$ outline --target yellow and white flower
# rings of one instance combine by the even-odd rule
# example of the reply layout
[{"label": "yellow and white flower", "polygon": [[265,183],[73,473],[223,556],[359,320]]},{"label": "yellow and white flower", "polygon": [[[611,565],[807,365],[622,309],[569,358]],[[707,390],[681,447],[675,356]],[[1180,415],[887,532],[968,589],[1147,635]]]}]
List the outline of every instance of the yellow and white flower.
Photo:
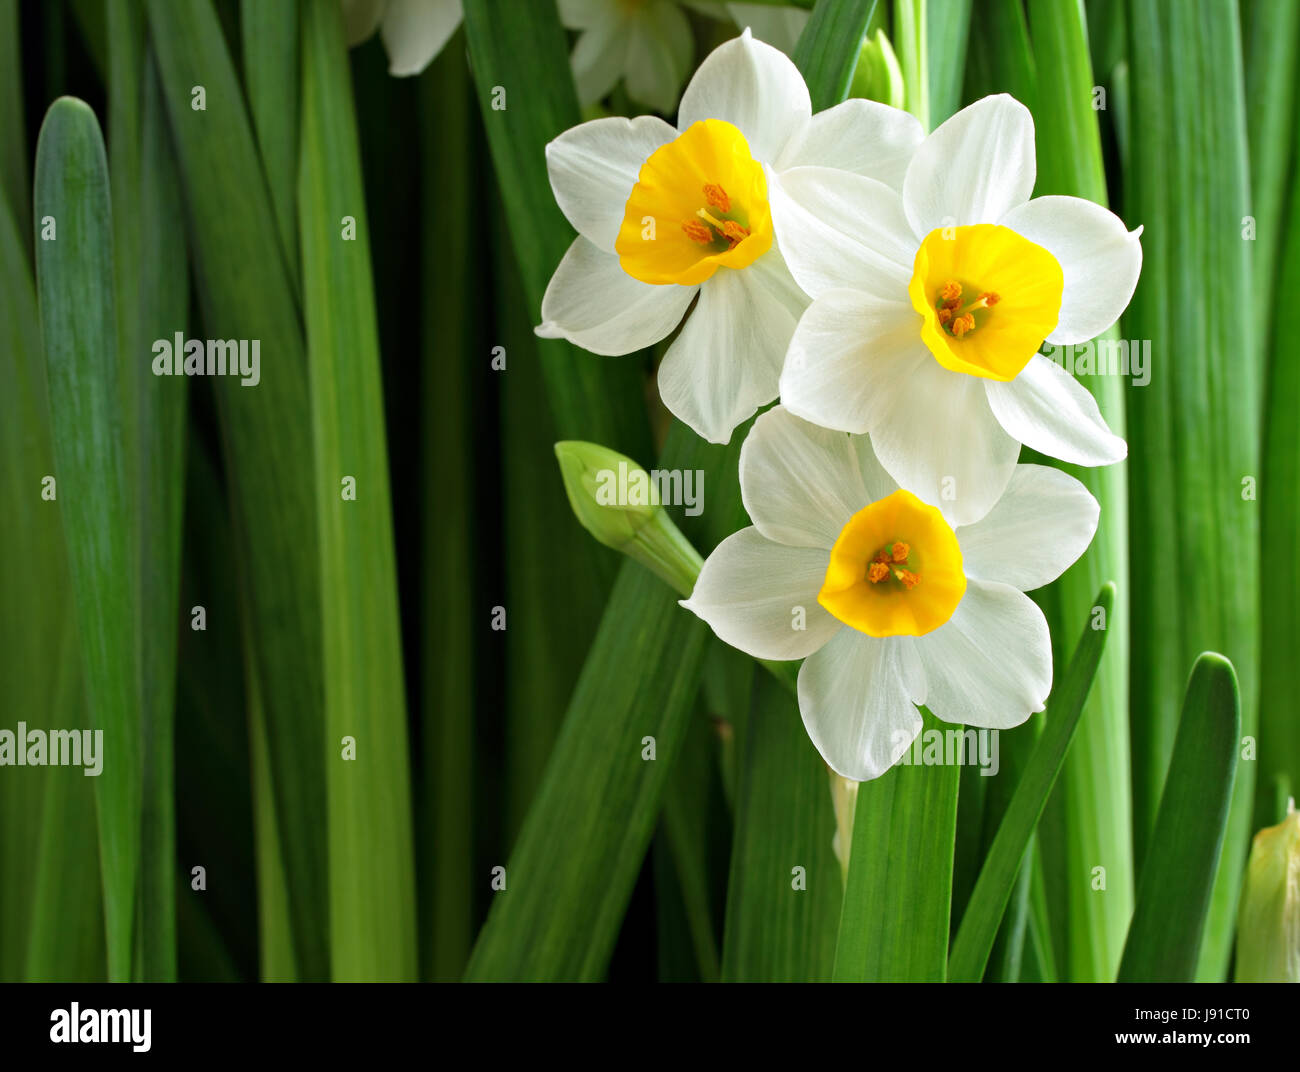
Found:
[{"label": "yellow and white flower", "polygon": [[722,640],[760,659],[805,660],[797,677],[799,706],[808,734],[830,768],[858,782],[876,778],[900,759],[922,727],[917,703],[945,721],[995,729],[1013,728],[1043,707],[1052,683],[1051,641],[1043,613],[1024,593],[1053,581],[1085,551],[1097,529],[1099,505],[1077,480],[1053,468],[1018,465],[1001,496],[984,517],[959,525],[944,508],[899,487],[877,460],[870,439],[813,426],[779,406],[760,416],[741,448],[740,475],[743,501],[753,524],[725,539],[705,562],[686,607],[705,620]]},{"label": "yellow and white flower", "polygon": [[1091,394],[1057,363],[1038,353],[1041,343],[1078,344],[1095,338],[1115,322],[1132,296],[1141,268],[1140,228],[1131,234],[1117,216],[1093,202],[1054,195],[1030,200],[1036,174],[1033,121],[1025,106],[1005,95],[985,98],[962,110],[928,136],[912,158],[900,189],[866,176],[808,167],[786,171],[771,201],[776,236],[795,279],[813,299],[792,339],[780,386],[781,402],[794,413],[825,427],[871,435],[878,456],[890,475],[927,501],[954,494],[950,513],[959,524],[976,520],[988,510],[1012,477],[1021,442],[1047,455],[1082,465],[1110,464],[1126,457],[1127,445],[1108,429]]},{"label": "yellow and white flower", "polygon": [[398,77],[419,75],[441,51],[461,23],[463,16],[461,0],[341,0],[346,35],[350,48],[362,43],[379,30],[390,62],[389,74]]},{"label": "yellow and white flower", "polygon": [[813,165],[851,171],[886,189],[900,190],[906,167],[923,134],[908,114],[868,100],[850,100],[813,117],[806,84],[789,58],[745,32],[707,57],[684,92],[676,129],[654,116],[596,119],[565,132],[546,147],[550,179],[559,206],[579,233],[554,274],[544,298],[539,336],[564,338],[597,354],[627,354],[664,339],[691,312],[660,366],[659,391],[668,409],[708,440],[726,443],[735,427],[776,396],[781,367],[795,324],[808,301],[792,278],[774,238],[770,199],[785,170]]}]

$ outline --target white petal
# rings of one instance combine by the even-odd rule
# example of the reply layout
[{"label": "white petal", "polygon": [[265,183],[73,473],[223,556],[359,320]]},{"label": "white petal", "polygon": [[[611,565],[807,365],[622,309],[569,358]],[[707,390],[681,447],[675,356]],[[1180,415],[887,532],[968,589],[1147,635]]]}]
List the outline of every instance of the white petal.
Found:
[{"label": "white petal", "polygon": [[681,320],[698,288],[685,286],[645,284],[623,272],[616,255],[600,251],[581,235],[572,243],[548,285],[542,305],[543,322],[535,331],[544,338],[564,338],[594,353],[605,355],[627,354],[653,344],[671,333]]},{"label": "white petal", "polygon": [[739,467],[743,503],[749,516],[763,536],[785,545],[830,548],[851,516],[871,501],[861,478],[856,450],[849,435],[809,424],[778,405],[758,418],[742,446]]},{"label": "white petal", "polygon": [[808,89],[794,64],[780,51],[753,38],[747,29],[741,36],[718,47],[701,64],[683,94],[678,119],[678,129],[684,131],[697,121],[713,118],[731,123],[742,132],[755,159],[765,163],[777,159],[788,142],[800,133],[812,115]]},{"label": "white petal", "polygon": [[1098,526],[1099,503],[1078,480],[1058,470],[1043,465],[1018,465],[1006,490],[990,512],[974,524],[957,529],[966,576],[1010,585],[1021,591],[1031,591],[1056,579],[1083,554],[1092,540]]},{"label": "white petal", "polygon": [[969,579],[966,592],[950,621],[915,641],[925,671],[927,687],[926,705],[934,715],[945,721],[985,728],[1007,729],[1021,724],[1034,712],[1042,710],[1052,684],[1051,640],[1044,614],[1031,599],[1009,585]]},{"label": "white petal", "polygon": [[843,625],[818,604],[817,597],[825,578],[830,552],[820,549],[787,547],[765,539],[754,527],[746,527],[723,540],[704,563],[691,596],[680,604],[707,622],[721,640],[759,659],[789,660],[803,658],[827,643]]},{"label": "white petal", "polygon": [[460,24],[462,17],[461,0],[390,0],[381,25],[381,34],[390,62],[390,74],[394,76],[419,75],[440,52]]},{"label": "white petal", "polygon": [[800,320],[790,343],[780,383],[781,404],[799,417],[825,427],[858,434],[868,432],[881,418],[889,400],[884,397],[904,388],[912,369],[924,360],[933,361],[919,337],[920,318],[908,303],[882,301],[855,290],[829,290],[811,304]]},{"label": "white petal", "polygon": [[826,763],[843,776],[860,782],[881,776],[903,756],[923,725],[913,700],[923,681],[912,637],[876,639],[845,627],[818,651],[808,657],[798,676],[799,707],[807,732]]},{"label": "white petal", "polygon": [[1036,175],[1034,128],[1030,112],[1011,96],[999,95],[983,98],[955,114],[927,137],[909,165],[903,189],[907,215],[919,239],[937,227],[999,222],[1010,209],[1030,199]]},{"label": "white petal", "polygon": [[655,150],[677,136],[671,125],[654,116],[641,116],[631,120],[620,117],[603,118],[586,122],[563,133],[547,145],[546,154],[549,177],[558,205],[577,231],[604,251],[612,251],[624,214],[626,203],[644,162]]},{"label": "white petal", "polygon": [[1065,345],[1094,339],[1112,325],[1129,304],[1142,268],[1141,228],[1129,233],[1121,219],[1107,209],[1085,199],[1063,196],[1045,196],[1013,208],[1000,222],[1053,254],[1062,267],[1064,286],[1059,320],[1048,340]]},{"label": "white petal", "polygon": [[777,240],[797,282],[814,299],[831,289],[850,288],[892,301],[905,301],[918,245],[906,220],[900,196],[889,187],[873,179],[830,168],[799,167],[776,176],[768,169],[769,194]]},{"label": "white petal", "polygon": [[995,416],[1007,433],[1039,452],[1072,463],[1091,466],[1111,464],[1127,456],[1126,442],[1109,430],[1091,393],[1058,364],[1043,355],[1035,355],[1013,381],[985,381],[989,403]]},{"label": "white petal", "polygon": [[988,405],[982,379],[945,369],[926,351],[902,380],[884,383],[877,402],[871,433],[873,446],[883,466],[899,484],[941,511],[952,526],[970,524],[986,514],[1002,494],[1012,476],[1019,453],[1019,444],[1003,430]]},{"label": "white petal", "polygon": [[691,65],[694,44],[689,22],[682,10],[669,0],[651,0],[631,21],[632,32],[627,53],[626,86],[630,97],[666,114],[671,112],[677,104],[678,96]]},{"label": "white petal", "polygon": [[585,108],[595,103],[609,93],[623,76],[625,70],[631,30],[628,20],[619,16],[616,10],[604,6],[598,18],[594,19],[581,32],[575,44],[570,60],[580,105]]},{"label": "white petal", "polygon": [[816,114],[797,139],[788,145],[775,165],[780,170],[801,166],[819,166],[839,169],[875,179],[901,192],[907,168],[924,138],[924,132],[918,120],[909,113],[875,101],[853,98]]},{"label": "white petal", "polygon": [[763,405],[776,398],[782,362],[804,300],[775,248],[744,269],[721,268],[699,288],[699,301],[660,365],[657,382],[663,403],[677,417],[710,442],[727,443],[733,430]]}]

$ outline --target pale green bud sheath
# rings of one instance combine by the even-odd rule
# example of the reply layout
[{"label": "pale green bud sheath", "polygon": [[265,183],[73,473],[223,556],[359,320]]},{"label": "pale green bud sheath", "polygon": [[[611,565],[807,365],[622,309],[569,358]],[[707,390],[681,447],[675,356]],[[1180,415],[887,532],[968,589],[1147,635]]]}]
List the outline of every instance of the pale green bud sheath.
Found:
[{"label": "pale green bud sheath", "polygon": [[[554,447],[569,503],[579,523],[599,542],[639,562],[684,597],[690,597],[702,566],[702,557],[677,527],[660,502],[659,485],[637,462],[609,448],[585,441],[560,441]],[[777,678],[791,693],[795,693],[798,663],[756,660]]]},{"label": "pale green bud sheath", "polygon": [[857,65],[850,87],[850,96],[872,100],[900,109],[905,106],[905,85],[901,67],[887,36],[882,29],[877,29],[874,35],[865,37],[860,51]]},{"label": "pale green bud sheath", "polygon": [[1291,800],[1285,819],[1280,824],[1260,830],[1253,839],[1239,911],[1235,981],[1240,982],[1300,982],[1300,814]]},{"label": "pale green bud sheath", "polygon": [[660,502],[658,485],[638,463],[620,453],[597,444],[579,441],[562,441],[554,445],[569,503],[578,521],[597,541],[636,560],[685,597],[691,594],[703,560],[677,527]]}]

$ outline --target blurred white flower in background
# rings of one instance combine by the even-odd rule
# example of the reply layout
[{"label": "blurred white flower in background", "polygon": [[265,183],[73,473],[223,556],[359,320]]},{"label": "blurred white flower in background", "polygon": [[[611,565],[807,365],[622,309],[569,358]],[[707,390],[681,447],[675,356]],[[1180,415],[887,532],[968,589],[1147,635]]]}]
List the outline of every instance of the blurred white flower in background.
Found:
[{"label": "blurred white flower in background", "polygon": [[391,75],[400,77],[419,75],[440,52],[461,23],[463,14],[461,0],[341,0],[348,46],[353,47],[369,39],[378,28],[389,58]]}]

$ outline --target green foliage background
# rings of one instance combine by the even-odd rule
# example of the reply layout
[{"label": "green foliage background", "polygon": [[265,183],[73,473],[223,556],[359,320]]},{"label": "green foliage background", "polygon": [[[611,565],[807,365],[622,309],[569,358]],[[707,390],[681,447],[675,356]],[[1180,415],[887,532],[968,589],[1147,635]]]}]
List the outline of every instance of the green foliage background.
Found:
[{"label": "green foliage background", "polygon": [[[98,780],[61,768],[0,768],[0,980],[1209,980],[1229,977],[1242,869],[1252,831],[1279,820],[1300,778],[1300,436],[1300,350],[1288,319],[1300,281],[1300,169],[1295,168],[1300,7],[1291,0],[817,0],[793,55],[820,109],[850,93],[862,34],[885,28],[901,61],[908,106],[930,129],[984,93],[1012,92],[1036,119],[1039,194],[1068,193],[1108,204],[1143,232],[1144,274],[1114,338],[1150,342],[1150,384],[1083,376],[1130,452],[1126,464],[1077,474],[1102,503],[1102,527],[1089,553],[1040,598],[1053,629],[1058,682],[1046,712],[1004,735],[997,779],[952,767],[898,767],[839,805],[852,824],[850,868],[840,873],[831,780],[803,730],[787,680],[720,644],[650,572],[594,543],[570,515],[551,448],[558,439],[593,440],[660,467],[704,470],[709,509],[678,523],[702,554],[745,522],[735,473],[742,432],[716,448],[668,418],[652,393],[655,352],[605,359],[533,335],[543,290],[573,235],[550,193],[542,147],[582,118],[569,69],[570,40],[549,0],[464,0],[464,26],[420,78],[392,80],[378,39],[348,53],[335,0],[0,0],[0,727],[103,728],[109,757]],[[261,339],[260,386],[149,375],[152,339]],[[696,14],[696,61],[735,29]],[[357,501],[339,499],[341,476],[357,479]],[[618,89],[601,114],[632,110]]]}]

